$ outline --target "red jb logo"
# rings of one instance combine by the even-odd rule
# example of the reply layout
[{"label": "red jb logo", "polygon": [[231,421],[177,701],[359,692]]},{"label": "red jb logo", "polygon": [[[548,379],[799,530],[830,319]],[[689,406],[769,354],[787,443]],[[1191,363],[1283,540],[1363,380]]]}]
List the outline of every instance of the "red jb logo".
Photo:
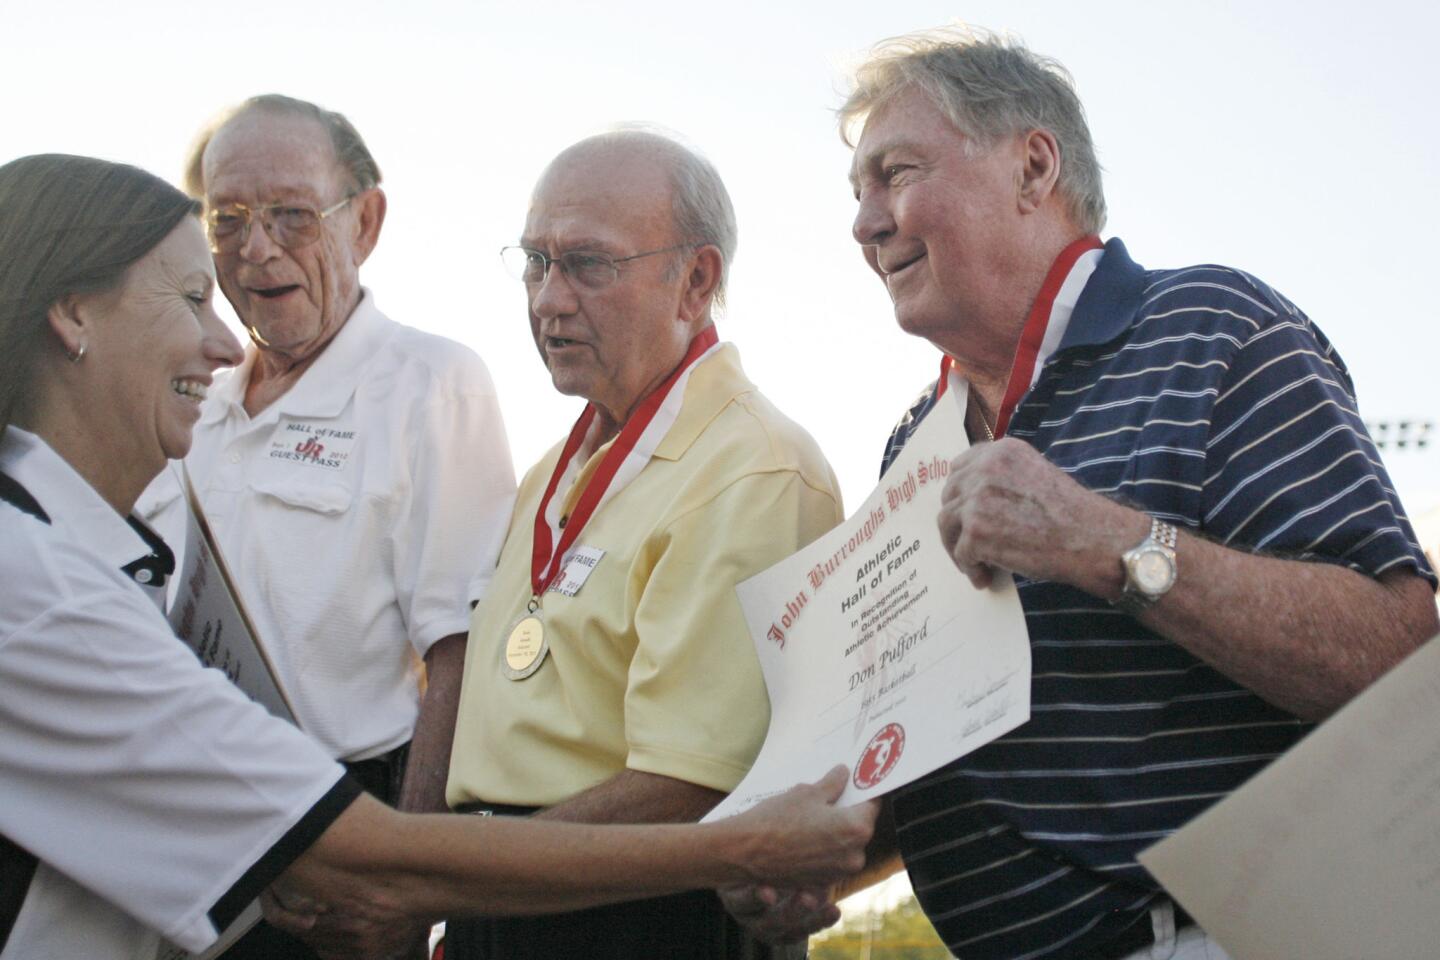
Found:
[{"label": "red jb logo", "polygon": [[324,445],[317,442],[313,437],[309,437],[302,443],[296,445],[295,451],[303,456],[318,459],[324,449]]},{"label": "red jb logo", "polygon": [[902,725],[892,723],[885,726],[874,735],[863,751],[855,767],[853,781],[856,787],[863,790],[871,788],[878,784],[894,769],[903,751],[905,735]]}]

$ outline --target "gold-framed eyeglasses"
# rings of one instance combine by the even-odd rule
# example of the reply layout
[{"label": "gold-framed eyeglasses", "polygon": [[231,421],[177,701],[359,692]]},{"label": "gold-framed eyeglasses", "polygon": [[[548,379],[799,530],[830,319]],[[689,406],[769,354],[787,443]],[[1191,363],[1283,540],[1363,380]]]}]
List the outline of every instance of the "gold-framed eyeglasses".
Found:
[{"label": "gold-framed eyeglasses", "polygon": [[305,204],[277,203],[253,208],[237,203],[206,209],[205,222],[212,252],[219,254],[236,252],[246,243],[253,221],[258,218],[269,238],[287,250],[302,248],[319,240],[323,220],[347,206],[357,194],[352,193],[327,208],[319,210]]},{"label": "gold-framed eyeglasses", "polygon": [[693,247],[694,243],[683,243],[660,249],[647,251],[624,257],[614,258],[602,253],[587,251],[568,251],[552,258],[540,250],[522,246],[505,246],[500,252],[502,262],[510,274],[528,285],[538,285],[544,281],[552,265],[559,265],[563,274],[579,287],[592,290],[604,288],[614,283],[619,277],[619,264],[639,259]]}]

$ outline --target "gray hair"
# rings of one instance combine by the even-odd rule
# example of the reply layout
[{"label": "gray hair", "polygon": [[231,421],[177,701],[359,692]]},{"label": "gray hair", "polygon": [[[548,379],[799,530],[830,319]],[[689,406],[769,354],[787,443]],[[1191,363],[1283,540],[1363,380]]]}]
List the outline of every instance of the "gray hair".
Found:
[{"label": "gray hair", "polygon": [[185,166],[184,187],[191,196],[204,198],[203,159],[206,148],[219,130],[240,116],[253,110],[265,110],[275,113],[312,119],[328,133],[337,163],[351,180],[351,189],[357,193],[374,188],[381,183],[381,171],[360,134],[343,114],[323,108],[313,103],[279,94],[266,94],[253,97],[224,112],[200,132],[190,150]]},{"label": "gray hair", "polygon": [[738,246],[738,231],[734,209],[729,194],[715,166],[695,149],[683,143],[675,136],[652,125],[624,125],[580,142],[609,145],[636,144],[651,148],[669,168],[671,178],[673,223],[677,234],[684,242],[714,245],[720,251],[722,260],[721,276],[713,300],[716,307],[723,307],[730,267]]},{"label": "gray hair", "polygon": [[853,147],[851,132],[865,117],[907,87],[922,90],[968,139],[981,148],[1034,129],[1044,129],[1056,136],[1061,156],[1058,186],[1074,224],[1088,232],[1099,232],[1107,219],[1101,172],[1083,109],[1068,71],[1056,60],[1033,53],[1019,41],[971,27],[946,27],[912,33],[879,42],[855,73],[854,89],[838,112],[842,140]]}]

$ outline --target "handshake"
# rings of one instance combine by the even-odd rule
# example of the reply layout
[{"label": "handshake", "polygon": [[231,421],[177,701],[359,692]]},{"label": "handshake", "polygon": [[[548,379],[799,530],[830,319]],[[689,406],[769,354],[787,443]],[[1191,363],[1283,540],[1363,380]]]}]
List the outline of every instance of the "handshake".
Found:
[{"label": "handshake", "polygon": [[735,817],[707,824],[599,825],[498,817],[400,814],[367,796],[359,797],[273,885],[262,899],[269,922],[305,939],[325,958],[388,958],[413,956],[431,923],[454,916],[542,914],[702,888],[717,888],[738,920],[767,939],[796,939],[835,921],[839,914],[826,893],[864,867],[879,808],[877,801],[844,808],[834,805],[845,785],[847,770],[838,766],[816,783],[797,786]]}]

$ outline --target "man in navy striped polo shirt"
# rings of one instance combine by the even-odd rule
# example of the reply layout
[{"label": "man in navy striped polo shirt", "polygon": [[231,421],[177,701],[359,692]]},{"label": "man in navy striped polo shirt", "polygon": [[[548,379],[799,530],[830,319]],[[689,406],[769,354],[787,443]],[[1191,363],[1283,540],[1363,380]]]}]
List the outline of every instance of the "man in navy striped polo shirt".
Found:
[{"label": "man in navy striped polo shirt", "polygon": [[[1032,719],[1022,727],[893,795],[894,839],[923,908],[950,949],[966,960],[1221,956],[1136,862],[1136,853],[1181,826],[1289,748],[1309,729],[1437,631],[1434,579],[1360,418],[1348,373],[1323,334],[1289,301],[1247,273],[1212,265],[1160,271],[1137,266],[1119,240],[1098,241],[1105,211],[1100,176],[1081,106],[1062,67],[1015,44],[972,33],[935,32],[883,43],[862,68],[841,116],[845,133],[860,129],[851,175],[858,206],[853,233],[892,296],[899,325],[943,351],[942,375],[902,419],[885,450],[886,467],[944,392],[964,396],[971,447],[954,462],[939,523],[954,562],[979,586],[1004,570],[1015,574],[1033,648]],[[834,910],[799,895],[766,912],[737,894],[730,905],[775,936],[796,935]]]}]

